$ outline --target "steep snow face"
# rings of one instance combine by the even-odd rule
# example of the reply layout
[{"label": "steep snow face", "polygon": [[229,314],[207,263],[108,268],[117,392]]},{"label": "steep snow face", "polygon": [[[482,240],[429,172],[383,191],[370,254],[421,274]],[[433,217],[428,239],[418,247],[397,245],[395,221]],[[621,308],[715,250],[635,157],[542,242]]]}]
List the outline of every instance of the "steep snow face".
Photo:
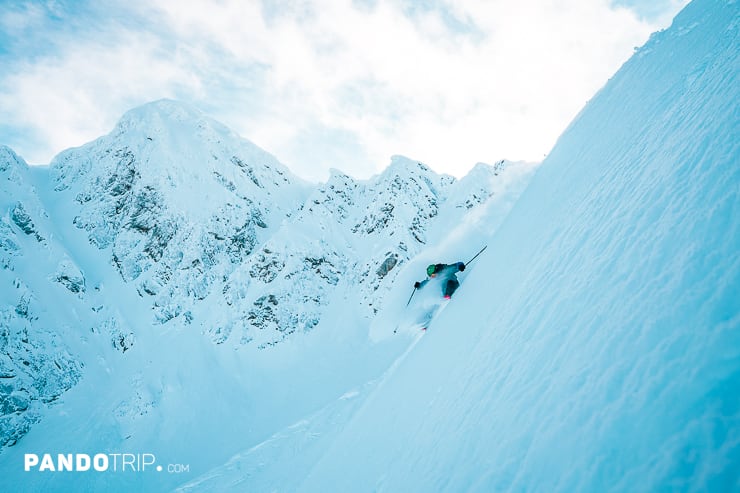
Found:
[{"label": "steep snow face", "polygon": [[450,186],[455,180],[449,176],[439,176],[421,163],[399,156],[394,156],[390,165],[379,176],[360,184],[355,201],[351,225],[344,235],[351,237],[349,251],[354,252],[347,275],[347,283],[356,286],[360,310],[370,317],[376,313],[387,291],[391,287],[401,267],[428,244],[438,242],[444,237],[430,236],[430,231],[441,211],[451,207]]},{"label": "steep snow face", "polygon": [[87,325],[88,321],[77,320],[69,310],[89,311],[80,297],[88,288],[85,278],[80,269],[57,242],[47,214],[37,196],[29,176],[30,172],[25,162],[6,147],[0,147],[0,280],[0,447],[14,444],[37,422],[47,405],[53,405],[62,394],[78,382],[84,366],[73,355],[80,345],[69,341],[71,333],[77,332],[77,340],[83,333],[83,328],[76,325]]},{"label": "steep snow face", "polygon": [[[589,104],[562,137],[499,230],[490,239],[488,250],[469,268],[456,297],[380,380],[352,393],[261,444],[247,449],[221,468],[183,486],[180,491],[231,491],[235,487],[265,491],[679,491],[735,491],[740,489],[740,229],[740,141],[738,68],[740,64],[740,12],[735,1],[695,0],[676,19],[671,28],[652,37]],[[457,248],[486,238],[475,230]]]}]

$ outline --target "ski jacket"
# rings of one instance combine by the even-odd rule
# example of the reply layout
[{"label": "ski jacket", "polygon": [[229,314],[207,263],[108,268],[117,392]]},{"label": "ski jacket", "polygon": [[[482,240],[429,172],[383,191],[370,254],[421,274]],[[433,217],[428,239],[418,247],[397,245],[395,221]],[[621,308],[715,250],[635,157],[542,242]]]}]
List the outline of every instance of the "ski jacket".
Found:
[{"label": "ski jacket", "polygon": [[446,281],[451,280],[457,281],[456,273],[465,270],[465,264],[462,262],[458,262],[453,264],[438,264],[434,265],[433,273],[424,280],[418,283],[417,288],[422,289],[431,279],[439,280],[442,285],[444,285]]}]

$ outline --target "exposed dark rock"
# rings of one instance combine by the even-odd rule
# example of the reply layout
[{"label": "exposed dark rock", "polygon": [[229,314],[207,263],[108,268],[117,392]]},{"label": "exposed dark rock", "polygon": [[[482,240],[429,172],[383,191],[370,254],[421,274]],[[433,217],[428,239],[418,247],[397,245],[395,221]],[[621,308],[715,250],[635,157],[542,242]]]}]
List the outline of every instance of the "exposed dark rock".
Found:
[{"label": "exposed dark rock", "polygon": [[383,262],[379,267],[376,272],[379,278],[383,278],[395,267],[398,262],[398,255],[396,254],[389,255]]},{"label": "exposed dark rock", "polygon": [[39,234],[33,221],[21,202],[17,202],[11,211],[10,216],[11,220],[27,235],[34,236],[38,242],[43,241],[43,237]]}]

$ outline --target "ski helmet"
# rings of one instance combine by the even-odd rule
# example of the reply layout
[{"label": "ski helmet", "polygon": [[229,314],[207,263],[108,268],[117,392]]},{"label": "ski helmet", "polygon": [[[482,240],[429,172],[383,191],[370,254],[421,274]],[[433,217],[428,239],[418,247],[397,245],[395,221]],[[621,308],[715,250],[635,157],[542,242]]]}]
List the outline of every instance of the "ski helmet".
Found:
[{"label": "ski helmet", "polygon": [[427,270],[426,271],[428,276],[431,276],[435,274],[436,272],[436,267],[434,264],[430,264],[427,268]]}]

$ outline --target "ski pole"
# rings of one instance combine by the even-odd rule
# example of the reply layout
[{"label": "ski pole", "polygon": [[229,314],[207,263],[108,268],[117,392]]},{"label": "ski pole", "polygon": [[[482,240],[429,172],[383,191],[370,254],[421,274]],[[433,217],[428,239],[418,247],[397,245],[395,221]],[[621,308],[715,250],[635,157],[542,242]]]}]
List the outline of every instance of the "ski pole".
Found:
[{"label": "ski pole", "polygon": [[479,256],[487,247],[487,245],[486,245],[472,258],[467,262],[464,264],[467,266],[469,264]]},{"label": "ski pole", "polygon": [[410,296],[408,301],[407,302],[406,306],[407,308],[409,304],[415,293],[417,289],[416,286],[413,291],[411,296]]}]

